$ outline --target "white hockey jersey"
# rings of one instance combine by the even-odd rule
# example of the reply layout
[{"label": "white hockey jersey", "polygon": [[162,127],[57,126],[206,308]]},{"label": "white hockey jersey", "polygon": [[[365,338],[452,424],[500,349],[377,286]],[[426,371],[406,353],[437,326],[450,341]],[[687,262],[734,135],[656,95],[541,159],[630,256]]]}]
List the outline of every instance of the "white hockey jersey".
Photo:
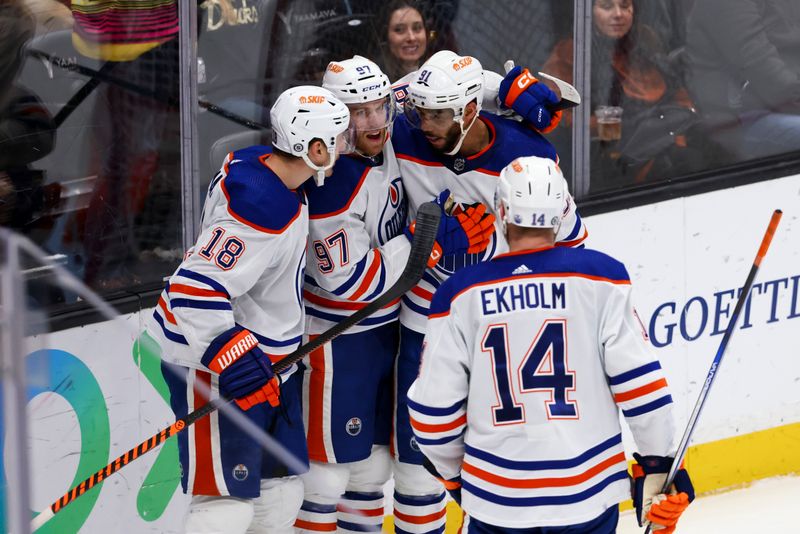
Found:
[{"label": "white hockey jersey", "polygon": [[[221,170],[210,184],[203,211],[200,236],[164,289],[154,313],[150,328],[162,346],[164,359],[174,363],[207,371],[199,361],[211,340],[238,323],[255,334],[263,351],[274,361],[295,350],[303,339],[304,313],[301,293],[306,259],[308,212],[302,192],[289,190],[266,163],[270,153],[269,147],[257,146],[230,153],[226,158]],[[285,374],[293,372],[294,365]]]},{"label": "white hockey jersey", "polygon": [[[310,180],[305,187],[309,204],[309,234],[308,253],[309,261],[304,292],[306,304],[306,332],[311,335],[320,334],[379,296],[397,280],[405,267],[410,250],[410,241],[401,233],[407,222],[407,203],[391,140],[387,140],[382,153],[374,160],[356,156],[343,156],[337,161],[332,174],[320,188]],[[398,318],[400,305],[399,299],[352,328],[351,333],[380,326]]]},{"label": "white hockey jersey", "polygon": [[[443,155],[434,151],[420,130],[413,128],[402,115],[395,120],[392,138],[409,204],[409,216],[413,219],[420,205],[435,198],[442,190],[449,188],[456,202],[466,205],[479,202],[493,210],[495,189],[500,171],[518,157],[535,155],[559,161],[555,149],[543,136],[523,124],[482,112],[479,118],[486,124],[491,136],[490,144],[482,151],[469,157]],[[434,269],[428,269],[419,284],[403,297],[400,319],[403,325],[418,332],[424,332],[426,317],[432,296],[441,282],[464,266],[483,261],[508,250],[498,223],[492,242],[484,253],[443,257]],[[573,201],[570,197],[557,238],[560,246],[577,246],[587,237],[587,233]]]},{"label": "white hockey jersey", "polygon": [[660,365],[649,347],[646,333],[632,305],[630,280],[622,263],[594,250],[552,247],[543,249],[506,254],[455,273],[436,293],[431,307],[420,373],[408,393],[411,424],[420,448],[445,478],[462,477],[462,506],[467,514],[490,524],[513,528],[572,525],[588,521],[630,496],[618,409],[622,411],[642,455],[674,455],[673,403]]}]

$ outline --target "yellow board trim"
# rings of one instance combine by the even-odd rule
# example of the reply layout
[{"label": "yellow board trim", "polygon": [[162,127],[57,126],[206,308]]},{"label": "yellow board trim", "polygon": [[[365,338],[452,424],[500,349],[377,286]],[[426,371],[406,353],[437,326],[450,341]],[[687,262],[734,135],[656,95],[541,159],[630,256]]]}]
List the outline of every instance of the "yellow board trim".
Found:
[{"label": "yellow board trim", "polygon": [[[790,474],[800,474],[800,423],[794,423],[765,430],[692,446],[687,452],[685,465],[691,476],[693,484],[698,495],[729,490],[744,486],[756,480]],[[462,514],[460,508],[452,501],[447,504],[447,519],[446,534],[455,534],[462,523]],[[394,532],[392,516],[386,516],[383,525],[384,532]],[[620,504],[620,510],[632,509],[632,504],[630,500]]]}]

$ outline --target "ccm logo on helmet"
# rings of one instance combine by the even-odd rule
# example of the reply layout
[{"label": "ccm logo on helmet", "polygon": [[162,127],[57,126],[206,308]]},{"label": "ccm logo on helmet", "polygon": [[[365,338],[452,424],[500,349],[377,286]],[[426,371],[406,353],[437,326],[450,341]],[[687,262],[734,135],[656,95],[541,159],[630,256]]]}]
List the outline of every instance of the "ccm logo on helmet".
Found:
[{"label": "ccm logo on helmet", "polygon": [[362,89],[362,92],[366,92],[371,91],[375,89],[379,89],[381,86],[381,84],[374,84],[376,85],[369,86]]},{"label": "ccm logo on helmet", "polygon": [[458,71],[465,67],[473,63],[473,58],[469,56],[468,56],[461,58],[458,62],[454,63],[453,64],[453,70]]},{"label": "ccm logo on helmet", "polygon": [[328,68],[328,70],[335,73],[339,73],[343,71],[345,69],[339,64],[335,63],[331,63]]},{"label": "ccm logo on helmet", "polygon": [[325,102],[325,96],[311,95],[309,96],[300,96],[299,99],[300,104],[320,104]]}]

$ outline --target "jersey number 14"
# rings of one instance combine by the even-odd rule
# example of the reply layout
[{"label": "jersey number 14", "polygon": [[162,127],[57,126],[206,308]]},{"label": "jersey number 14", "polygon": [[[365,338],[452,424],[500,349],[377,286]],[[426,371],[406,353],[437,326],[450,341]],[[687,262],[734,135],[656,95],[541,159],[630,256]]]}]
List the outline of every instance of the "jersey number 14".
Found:
[{"label": "jersey number 14", "polygon": [[[567,368],[566,320],[546,320],[540,329],[515,373],[520,394],[543,393],[550,395],[544,404],[548,419],[574,419],[578,417],[577,403],[568,399],[568,393],[575,390],[575,373]],[[492,366],[495,389],[499,403],[492,407],[494,423],[500,425],[521,423],[525,421],[525,406],[521,403],[517,402],[512,379],[511,356],[509,349],[507,324],[495,324],[488,327],[482,341],[481,347],[484,352],[488,352],[492,360]]]}]

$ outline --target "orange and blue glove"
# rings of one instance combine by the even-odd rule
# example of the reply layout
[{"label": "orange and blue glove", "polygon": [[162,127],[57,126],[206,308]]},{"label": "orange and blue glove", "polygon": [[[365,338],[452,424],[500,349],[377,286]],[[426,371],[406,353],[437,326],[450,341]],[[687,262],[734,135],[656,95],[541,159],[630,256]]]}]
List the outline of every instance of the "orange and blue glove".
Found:
[{"label": "orange and blue glove", "polygon": [[632,487],[632,496],[638,522],[641,527],[651,525],[652,530],[661,534],[670,534],[674,532],[678,520],[682,514],[695,497],[694,488],[687,472],[683,467],[677,471],[673,484],[670,489],[670,494],[663,494],[661,491],[674,458],[658,456],[644,456],[634,453],[635,462],[632,467],[633,482]]},{"label": "orange and blue glove", "polygon": [[[428,262],[428,267],[434,267],[443,256],[468,253],[470,254],[483,252],[489,245],[494,229],[495,216],[486,212],[486,206],[482,204],[477,204],[469,206],[464,209],[456,208],[453,214],[448,213],[449,209],[447,205],[451,192],[445,188],[433,201],[442,209],[442,217],[438,228],[434,246]],[[410,241],[414,233],[415,221],[404,230],[406,235]]]},{"label": "orange and blue glove", "polygon": [[219,375],[219,389],[223,397],[233,399],[242,410],[248,410],[254,406],[266,402],[276,408],[280,403],[280,378],[274,374],[271,362],[268,357],[258,346],[258,341],[251,332],[237,325],[219,335],[212,341],[201,359],[201,363]]},{"label": "orange and blue glove", "polygon": [[508,72],[500,84],[498,97],[502,105],[513,110],[538,131],[546,133],[554,129],[560,121],[562,114],[561,110],[551,113],[549,108],[559,103],[559,97],[546,85],[533,76],[527,69],[517,66]]}]

